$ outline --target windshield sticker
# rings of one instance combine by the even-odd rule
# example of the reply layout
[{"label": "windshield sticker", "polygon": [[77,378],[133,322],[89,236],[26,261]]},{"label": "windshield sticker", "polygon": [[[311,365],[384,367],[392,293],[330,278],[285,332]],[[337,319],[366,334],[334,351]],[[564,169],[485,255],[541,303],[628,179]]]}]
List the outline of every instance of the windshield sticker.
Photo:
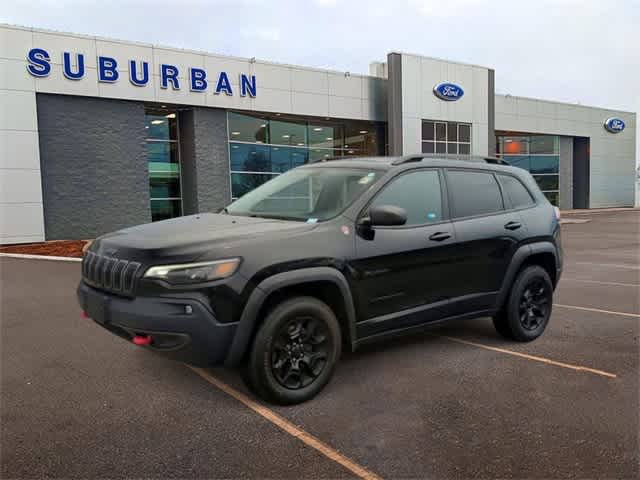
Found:
[{"label": "windshield sticker", "polygon": [[438,217],[437,216],[435,213],[431,212],[430,212],[427,214],[427,218],[430,220],[434,220]]},{"label": "windshield sticker", "polygon": [[307,219],[306,223],[314,224],[317,223],[318,219],[316,218],[310,218],[308,219]]}]

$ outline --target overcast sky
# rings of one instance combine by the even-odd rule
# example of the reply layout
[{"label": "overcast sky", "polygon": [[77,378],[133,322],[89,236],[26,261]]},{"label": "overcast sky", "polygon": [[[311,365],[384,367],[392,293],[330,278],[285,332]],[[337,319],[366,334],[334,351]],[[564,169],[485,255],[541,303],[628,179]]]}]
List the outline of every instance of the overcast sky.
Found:
[{"label": "overcast sky", "polygon": [[[370,61],[384,61],[388,51],[401,51],[483,65],[496,69],[496,92],[640,112],[640,0],[435,0],[152,0],[127,1],[123,0],[15,0],[3,2],[0,21],[8,23],[117,38],[316,67],[367,73]],[[640,133],[636,155],[640,150]]]}]

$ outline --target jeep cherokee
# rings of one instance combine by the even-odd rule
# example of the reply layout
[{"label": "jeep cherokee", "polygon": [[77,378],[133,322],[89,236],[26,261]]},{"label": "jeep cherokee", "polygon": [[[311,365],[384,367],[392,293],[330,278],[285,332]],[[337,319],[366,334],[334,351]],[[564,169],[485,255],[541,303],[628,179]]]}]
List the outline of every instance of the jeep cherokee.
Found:
[{"label": "jeep cherokee", "polygon": [[144,348],[193,365],[241,366],[248,386],[261,397],[282,404],[299,403],[315,396],[329,382],[343,347],[352,351],[363,343],[407,332],[444,320],[491,316],[498,334],[516,341],[531,341],[543,333],[551,315],[553,293],[563,267],[558,210],[549,203],[529,173],[493,158],[467,160],[419,157],[342,159],[305,165],[282,174],[236,200],[218,214],[204,213],[124,229],[96,239],[84,256],[78,298],[84,314],[109,331]]}]

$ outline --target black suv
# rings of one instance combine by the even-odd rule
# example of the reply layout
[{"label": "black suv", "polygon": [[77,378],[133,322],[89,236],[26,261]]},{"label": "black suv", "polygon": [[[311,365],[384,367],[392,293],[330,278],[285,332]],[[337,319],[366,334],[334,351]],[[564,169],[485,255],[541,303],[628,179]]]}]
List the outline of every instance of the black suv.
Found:
[{"label": "black suv", "polygon": [[563,266],[558,211],[546,199],[528,172],[490,159],[463,160],[412,157],[343,159],[306,165],[286,172],[238,199],[218,214],[205,213],[129,228],[97,238],[84,256],[78,295],[84,314],[118,336],[150,350],[198,366],[242,366],[246,382],[259,396],[282,404],[302,402],[317,394],[329,381],[343,348],[354,350],[364,343],[451,319],[491,316],[499,334],[517,341],[530,341],[543,334],[552,310],[552,296]]}]

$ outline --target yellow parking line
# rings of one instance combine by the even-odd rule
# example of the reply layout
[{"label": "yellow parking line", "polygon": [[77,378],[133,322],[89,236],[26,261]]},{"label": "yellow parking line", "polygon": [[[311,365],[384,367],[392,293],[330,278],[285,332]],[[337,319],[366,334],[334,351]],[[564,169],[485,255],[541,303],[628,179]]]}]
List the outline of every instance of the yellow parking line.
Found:
[{"label": "yellow parking line", "polygon": [[559,307],[573,309],[588,311],[599,313],[609,314],[613,315],[626,316],[634,318],[640,318],[640,314],[630,313],[626,312],[612,311],[593,308],[569,305],[555,303],[552,305]]},{"label": "yellow parking line", "polygon": [[380,480],[380,477],[346,457],[317,438],[293,424],[268,408],[251,399],[246,395],[223,382],[210,373],[203,369],[186,365],[192,370],[205,380],[237,400],[285,432],[301,441],[308,446],[316,450],[331,460],[337,463],[362,479],[373,480]]},{"label": "yellow parking line", "polygon": [[526,359],[573,370],[586,372],[611,378],[617,378],[616,374],[611,373],[587,367],[560,362],[546,358],[531,355],[500,348],[466,340],[454,337],[439,335],[435,335],[437,336],[451,341],[476,347],[497,352],[511,355]]}]

